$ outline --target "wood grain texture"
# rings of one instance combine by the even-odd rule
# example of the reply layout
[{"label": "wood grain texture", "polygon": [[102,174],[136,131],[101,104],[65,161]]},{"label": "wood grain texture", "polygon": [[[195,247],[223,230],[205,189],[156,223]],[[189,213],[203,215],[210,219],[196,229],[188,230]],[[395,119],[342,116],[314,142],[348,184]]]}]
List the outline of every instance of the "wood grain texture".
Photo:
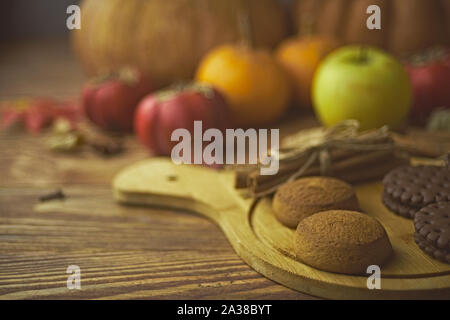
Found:
[{"label": "wood grain texture", "polygon": [[[136,161],[147,158],[148,154],[131,137],[125,140],[126,154],[106,160],[88,152],[74,155],[55,154],[46,150],[44,138],[29,136],[20,132],[0,132],[0,299],[242,299],[312,299],[312,297],[286,288],[265,278],[246,265],[235,253],[217,226],[208,220],[186,212],[119,206],[113,200],[110,185],[113,176],[122,168]],[[52,42],[18,44],[0,49],[0,99],[12,99],[28,96],[76,97],[84,78],[66,43]],[[82,290],[68,290],[66,268],[72,264],[80,265]],[[39,203],[39,197],[56,189],[61,187],[67,196],[66,200]]]},{"label": "wood grain texture", "polygon": [[[264,278],[249,268],[236,256],[218,229],[207,220],[186,213],[138,208],[124,208],[113,203],[109,188],[77,186],[65,188],[67,200],[40,204],[35,200],[46,189],[24,188],[0,188],[0,299],[70,298],[91,299],[138,298],[296,298],[303,297]],[[73,264],[80,266],[82,274],[82,291],[69,291],[66,287],[66,268]]]},{"label": "wood grain texture", "polygon": [[[44,150],[42,139],[17,134],[13,136],[1,134],[0,139],[0,164],[3,169],[0,180],[0,299],[61,299],[65,298],[100,299],[188,298],[225,299],[241,298],[256,299],[302,299],[310,297],[285,288],[261,276],[246,265],[234,252],[218,228],[208,220],[189,213],[135,207],[129,208],[114,203],[109,185],[113,175],[122,167],[147,155],[131,140],[127,143],[128,149],[126,155],[105,161],[91,154],[71,155],[56,155]],[[80,266],[82,274],[82,291],[69,291],[66,287],[66,268],[73,264]],[[39,197],[56,189],[62,187],[67,199],[40,203]]]}]

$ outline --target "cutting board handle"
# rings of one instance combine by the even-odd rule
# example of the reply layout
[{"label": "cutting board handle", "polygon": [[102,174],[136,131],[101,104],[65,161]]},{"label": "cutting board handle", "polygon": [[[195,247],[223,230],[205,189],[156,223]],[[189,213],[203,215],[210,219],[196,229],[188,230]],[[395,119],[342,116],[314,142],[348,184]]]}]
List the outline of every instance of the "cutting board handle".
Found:
[{"label": "cutting board handle", "polygon": [[119,202],[143,204],[155,207],[160,207],[193,211],[204,215],[219,223],[220,213],[230,207],[230,200],[229,189],[232,184],[233,177],[229,174],[210,168],[194,165],[176,165],[168,158],[154,158],[139,162],[121,171],[115,178],[113,182],[113,188],[115,197]]}]

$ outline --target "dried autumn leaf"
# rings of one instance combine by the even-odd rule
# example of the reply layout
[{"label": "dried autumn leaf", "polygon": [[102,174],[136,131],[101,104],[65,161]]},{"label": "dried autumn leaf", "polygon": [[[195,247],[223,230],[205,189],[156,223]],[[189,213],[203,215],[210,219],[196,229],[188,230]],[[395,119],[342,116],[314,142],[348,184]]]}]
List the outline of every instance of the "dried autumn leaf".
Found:
[{"label": "dried autumn leaf", "polygon": [[49,148],[54,151],[65,151],[63,152],[73,151],[77,149],[83,144],[83,140],[81,135],[79,133],[75,132],[67,132],[69,133],[55,135],[49,138],[48,143]]},{"label": "dried autumn leaf", "polygon": [[20,99],[13,102],[5,102],[0,105],[1,109],[0,128],[3,130],[8,129],[19,123],[23,123],[24,119],[25,111],[28,106],[28,100],[24,99]]},{"label": "dried autumn leaf", "polygon": [[39,98],[30,100],[24,99],[11,102],[4,106],[1,115],[1,129],[6,129],[11,127],[16,124],[20,124],[24,125],[28,132],[35,134],[39,133],[45,128],[52,124],[57,118],[63,118],[67,120],[73,128],[82,118],[80,108],[75,104],[68,102],[62,102],[47,98]]}]

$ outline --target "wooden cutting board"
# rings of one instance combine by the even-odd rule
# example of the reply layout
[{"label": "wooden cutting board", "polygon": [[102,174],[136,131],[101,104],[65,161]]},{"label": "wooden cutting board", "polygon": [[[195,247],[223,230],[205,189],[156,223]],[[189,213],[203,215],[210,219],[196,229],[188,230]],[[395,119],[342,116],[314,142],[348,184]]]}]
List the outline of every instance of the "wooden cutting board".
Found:
[{"label": "wooden cutting board", "polygon": [[219,171],[203,167],[186,165],[175,166],[168,158],[155,158],[137,163],[121,171],[113,181],[114,196],[121,203],[133,205],[144,205],[192,211],[209,218],[219,225],[236,252],[247,264],[266,277],[295,290],[322,297],[337,299],[373,299],[450,298],[450,266],[430,258],[417,247],[413,239],[414,228],[412,221],[395,215],[385,208],[381,202],[382,187],[380,182],[356,186],[357,194],[362,210],[380,221],[386,229],[394,249],[394,255],[381,270],[381,289],[368,290],[366,276],[352,276],[321,271],[308,266],[296,260],[292,248],[294,231],[282,225],[275,219],[271,207],[271,201],[268,197],[255,203],[250,199],[244,198],[234,187],[234,171]]}]

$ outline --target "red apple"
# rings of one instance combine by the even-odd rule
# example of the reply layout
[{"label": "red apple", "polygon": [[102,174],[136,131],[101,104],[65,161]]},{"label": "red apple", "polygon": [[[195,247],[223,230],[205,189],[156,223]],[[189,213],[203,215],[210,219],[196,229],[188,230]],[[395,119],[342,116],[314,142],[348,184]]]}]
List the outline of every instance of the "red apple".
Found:
[{"label": "red apple", "polygon": [[165,90],[145,97],[138,106],[135,116],[134,128],[139,141],[146,146],[149,150],[158,155],[170,155],[172,148],[178,143],[175,141],[171,141],[171,135],[174,130],[180,128],[188,129],[193,135],[194,121],[198,120],[202,121],[203,131],[213,127],[223,131],[230,123],[230,115],[228,107],[222,95],[214,88],[204,85],[195,85],[182,88]]},{"label": "red apple", "polygon": [[138,71],[126,68],[94,80],[89,82],[84,86],[82,94],[82,103],[85,114],[91,121],[100,127],[107,130],[122,131],[132,131],[134,115],[135,110],[139,102],[142,98],[153,90],[152,82],[148,78]]},{"label": "red apple", "polygon": [[416,56],[406,67],[410,77],[413,89],[413,106],[411,112],[411,116],[413,121],[418,124],[424,124],[434,109],[445,107],[450,108],[450,50],[434,50],[421,55]]}]

